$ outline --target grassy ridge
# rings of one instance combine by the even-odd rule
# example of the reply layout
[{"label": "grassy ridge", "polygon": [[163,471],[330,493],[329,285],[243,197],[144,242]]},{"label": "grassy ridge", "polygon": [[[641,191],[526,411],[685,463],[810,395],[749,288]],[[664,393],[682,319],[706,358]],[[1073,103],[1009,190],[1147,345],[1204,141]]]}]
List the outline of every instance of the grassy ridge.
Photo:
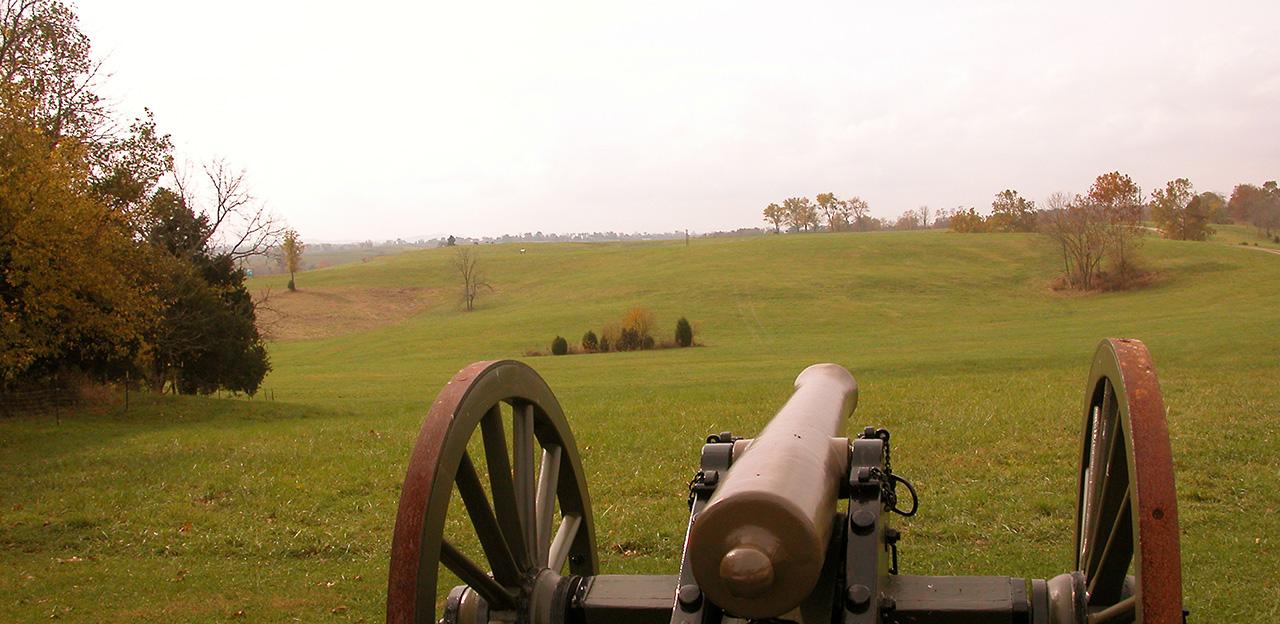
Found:
[{"label": "grassy ridge", "polygon": [[[923,498],[921,515],[904,523],[903,568],[906,573],[1053,576],[1069,566],[1082,384],[1093,348],[1104,335],[1140,336],[1154,353],[1169,408],[1181,506],[1187,606],[1221,621],[1274,621],[1280,604],[1276,478],[1280,405],[1280,257],[1219,245],[1149,240],[1145,255],[1161,279],[1141,292],[1083,296],[1054,293],[1046,287],[1058,261],[1043,239],[1030,235],[959,235],[924,232],[767,237],[617,244],[485,246],[478,251],[496,290],[470,315],[441,299],[415,317],[366,332],[271,345],[275,370],[265,384],[276,400],[149,399],[124,415],[0,421],[0,595],[17,619],[201,621],[244,613],[251,621],[379,620],[394,505],[410,446],[428,402],[454,371],[472,360],[515,356],[560,334],[574,340],[638,303],[654,309],[665,333],[682,314],[694,321],[707,348],[530,359],[560,397],[578,439],[594,504],[605,571],[673,573],[687,519],[683,496],[704,434],[724,429],[753,434],[785,399],[796,372],[816,361],[839,361],[859,377],[862,400],[854,421],[893,429],[895,467],[916,482]],[[450,287],[450,250],[428,250],[304,273],[301,288]],[[258,284],[282,290],[286,278],[263,278]]]},{"label": "grassy ridge", "polygon": [[1263,233],[1251,225],[1220,224],[1214,226],[1215,232],[1210,241],[1235,245],[1246,245],[1269,249],[1280,249],[1280,245],[1273,240],[1265,237]]}]

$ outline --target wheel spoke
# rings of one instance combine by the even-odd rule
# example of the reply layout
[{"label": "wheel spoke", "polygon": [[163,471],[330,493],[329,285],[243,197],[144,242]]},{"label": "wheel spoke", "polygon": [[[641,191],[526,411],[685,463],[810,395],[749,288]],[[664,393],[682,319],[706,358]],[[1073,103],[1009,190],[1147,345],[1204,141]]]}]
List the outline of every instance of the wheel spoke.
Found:
[{"label": "wheel spoke", "polygon": [[469,453],[464,453],[461,460],[455,482],[488,561],[498,582],[506,586],[516,586],[519,582],[520,575],[509,548],[487,499],[484,490]]},{"label": "wheel spoke", "polygon": [[479,593],[489,605],[498,609],[510,609],[515,607],[515,601],[511,593],[490,577],[473,562],[446,540],[441,543],[440,561],[465,583]]},{"label": "wheel spoke", "polygon": [[1079,519],[1078,534],[1078,562],[1077,567],[1084,567],[1082,562],[1087,561],[1090,545],[1088,538],[1088,526],[1094,502],[1093,498],[1096,487],[1099,439],[1101,410],[1097,405],[1090,409],[1090,417],[1087,432],[1089,436],[1089,449],[1088,458],[1084,468],[1083,483],[1080,494],[1081,507]]},{"label": "wheel spoke", "polygon": [[518,567],[522,570],[528,569],[530,565],[527,546],[525,544],[512,481],[511,463],[509,459],[500,404],[493,406],[480,421],[490,484],[497,520]]},{"label": "wheel spoke", "polygon": [[[1091,548],[1091,559],[1096,558],[1098,543],[1104,536],[1103,531],[1112,528],[1107,521],[1118,511],[1122,497],[1128,494],[1130,482],[1128,471],[1127,448],[1121,440],[1125,434],[1118,414],[1113,413],[1111,431],[1106,442],[1106,450],[1102,458],[1103,473],[1095,494],[1095,502],[1091,515],[1089,527],[1089,536]],[[1116,407],[1113,402],[1110,407]]]},{"label": "wheel spoke", "polygon": [[1088,583],[1086,592],[1090,605],[1106,604],[1118,599],[1122,592],[1124,584],[1133,555],[1132,510],[1132,500],[1127,489],[1111,523],[1106,540],[1098,556],[1093,559],[1085,573]]},{"label": "wheel spoke", "polygon": [[531,561],[536,559],[532,550],[536,545],[534,503],[535,505],[535,490],[533,468],[534,416],[532,404],[515,405],[513,433],[513,451],[515,500],[525,545]]},{"label": "wheel spoke", "polygon": [[1131,501],[1130,492],[1126,491],[1118,513],[1111,524],[1106,541],[1098,555],[1087,562],[1083,570],[1089,580],[1086,593],[1092,594],[1099,577],[1098,570],[1104,566],[1116,543],[1119,530],[1131,524],[1130,507]]},{"label": "wheel spoke", "polygon": [[543,451],[539,475],[535,508],[537,536],[537,548],[535,560],[539,565],[546,566],[548,562],[548,551],[551,538],[551,530],[557,493],[561,453],[561,447],[557,445],[548,445]]},{"label": "wheel spoke", "polygon": [[1124,450],[1124,445],[1117,447],[1116,440],[1125,434],[1121,429],[1114,387],[1109,380],[1105,380],[1103,400],[1097,411],[1098,426],[1096,430],[1101,436],[1095,439],[1090,460],[1090,484],[1093,488],[1086,492],[1086,511],[1085,522],[1081,528],[1083,535],[1080,566],[1084,571],[1096,555],[1100,521],[1104,513],[1113,473],[1122,466],[1127,478],[1127,464],[1124,455],[1118,459],[1114,456],[1117,448]]},{"label": "wheel spoke", "polygon": [[1136,615],[1136,596],[1131,596],[1115,604],[1087,616],[1087,620],[1088,624],[1126,623],[1135,621]]},{"label": "wheel spoke", "polygon": [[558,573],[563,568],[571,547],[577,535],[582,519],[581,514],[566,514],[562,519],[555,536],[550,545],[549,551],[548,568]]}]

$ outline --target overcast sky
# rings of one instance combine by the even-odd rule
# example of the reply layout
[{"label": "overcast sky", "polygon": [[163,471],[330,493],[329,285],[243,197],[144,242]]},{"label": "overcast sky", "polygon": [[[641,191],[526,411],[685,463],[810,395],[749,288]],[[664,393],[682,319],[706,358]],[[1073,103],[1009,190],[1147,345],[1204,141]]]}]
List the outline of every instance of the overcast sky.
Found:
[{"label": "overcast sky", "polygon": [[1173,177],[1189,177],[1198,189],[1229,191],[1236,182],[1280,178],[1280,2],[843,2],[816,4],[723,2],[446,3],[117,0],[80,1],[81,24],[111,74],[106,89],[123,115],[151,107],[162,130],[172,134],[180,157],[197,161],[219,156],[246,170],[255,193],[311,241],[449,234],[484,235],[524,232],[712,230],[761,225],[761,208],[792,195],[860,195],[884,218],[918,206],[989,208],[992,195],[1009,186],[1036,200],[1058,190],[1083,191],[1099,173],[1119,169],[1149,190]]}]

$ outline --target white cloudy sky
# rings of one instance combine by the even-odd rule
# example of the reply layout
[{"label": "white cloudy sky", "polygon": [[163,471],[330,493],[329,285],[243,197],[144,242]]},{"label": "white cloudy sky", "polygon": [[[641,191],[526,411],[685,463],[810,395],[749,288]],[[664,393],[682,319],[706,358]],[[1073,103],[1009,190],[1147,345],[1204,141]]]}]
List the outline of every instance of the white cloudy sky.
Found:
[{"label": "white cloudy sky", "polygon": [[481,235],[528,231],[703,231],[759,224],[760,209],[773,200],[828,191],[863,196],[880,217],[916,207],[988,206],[992,195],[1009,186],[1037,199],[1057,190],[1084,190],[1096,174],[1116,169],[1129,173],[1147,190],[1182,175],[1208,191],[1280,177],[1280,2],[838,2],[817,4],[722,2],[447,3],[258,1],[79,0],[80,23],[111,72],[108,91],[124,114],[151,107],[186,159],[220,156],[247,169],[255,192],[310,240],[348,240],[451,233]]}]

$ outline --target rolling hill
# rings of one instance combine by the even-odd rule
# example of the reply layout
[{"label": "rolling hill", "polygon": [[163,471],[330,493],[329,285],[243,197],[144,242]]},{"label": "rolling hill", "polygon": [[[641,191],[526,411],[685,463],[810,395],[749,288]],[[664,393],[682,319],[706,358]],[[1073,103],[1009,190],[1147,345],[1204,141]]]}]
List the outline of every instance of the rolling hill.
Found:
[{"label": "rolling hill", "polygon": [[[562,334],[573,342],[637,304],[653,310],[665,335],[682,315],[694,322],[702,348],[529,358],[559,396],[578,440],[595,506],[603,567],[608,572],[674,573],[687,517],[684,496],[705,434],[720,431],[756,433],[787,396],[796,373],[811,362],[834,361],[849,367],[861,384],[861,402],[849,430],[871,423],[894,431],[894,467],[918,485],[921,514],[903,523],[902,568],[913,574],[999,574],[1046,578],[1070,566],[1081,397],[1092,350],[1103,336],[1141,337],[1154,354],[1169,411],[1180,498],[1186,603],[1196,620],[1271,622],[1280,608],[1280,490],[1276,489],[1280,420],[1280,257],[1220,244],[1147,240],[1143,257],[1158,279],[1142,291],[1081,295],[1049,288],[1060,260],[1046,240],[1031,234],[960,235],[934,231],[799,235],[630,243],[489,245],[476,249],[495,292],[482,294],[476,312],[463,312],[458,303],[450,248],[410,252],[299,274],[299,293],[285,292],[285,277],[256,278],[284,313],[271,352],[274,369],[256,398],[138,397],[128,411],[0,420],[0,590],[6,610],[21,621],[55,616],[69,621],[204,621],[244,615],[250,621],[380,620],[394,508],[409,449],[431,398],[456,370],[473,360],[518,357]],[[334,298],[342,298],[342,313],[323,313]],[[411,308],[387,300],[408,292]]]}]

